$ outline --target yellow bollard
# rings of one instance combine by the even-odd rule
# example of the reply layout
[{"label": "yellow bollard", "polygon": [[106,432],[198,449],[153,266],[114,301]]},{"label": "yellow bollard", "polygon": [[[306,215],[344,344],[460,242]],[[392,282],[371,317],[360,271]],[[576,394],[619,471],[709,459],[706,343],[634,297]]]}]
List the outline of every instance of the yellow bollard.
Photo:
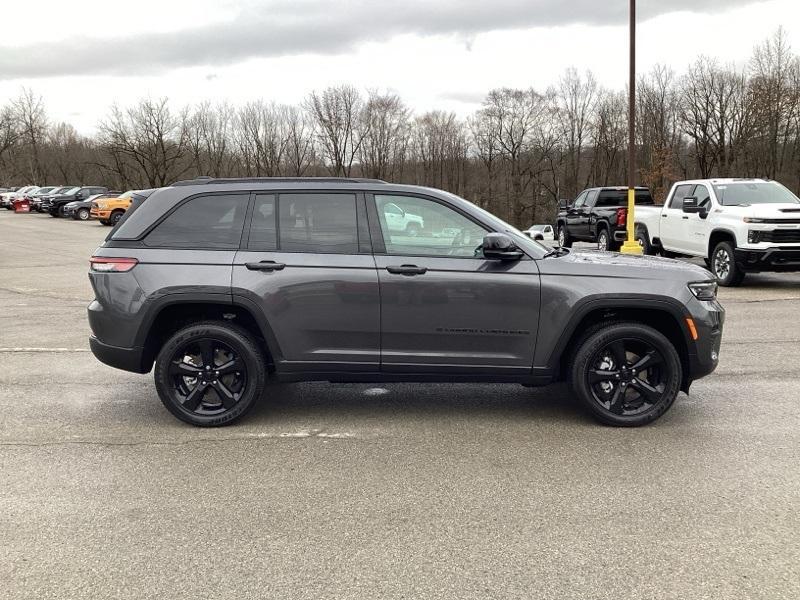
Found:
[{"label": "yellow bollard", "polygon": [[642,247],[635,239],[635,218],[634,214],[635,208],[635,190],[632,188],[628,188],[628,198],[627,221],[626,225],[627,229],[627,238],[620,250],[621,254],[639,255],[643,255]]}]

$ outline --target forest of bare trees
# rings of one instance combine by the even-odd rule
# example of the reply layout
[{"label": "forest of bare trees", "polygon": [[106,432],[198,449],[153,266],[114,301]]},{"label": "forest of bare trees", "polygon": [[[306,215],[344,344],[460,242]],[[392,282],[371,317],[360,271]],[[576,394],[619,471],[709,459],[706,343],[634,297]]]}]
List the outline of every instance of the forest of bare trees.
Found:
[{"label": "forest of bare trees", "polygon": [[[627,164],[627,91],[600,87],[591,73],[568,69],[557,84],[545,90],[504,88],[489,91],[480,109],[465,119],[441,110],[415,115],[396,93],[359,90],[346,84],[311,93],[300,106],[287,106],[261,100],[242,105],[203,103],[176,109],[165,99],[142,99],[128,107],[112,106],[91,137],[80,135],[70,124],[50,122],[44,100],[28,89],[0,108],[0,185],[51,184],[103,184],[116,189],[156,187],[193,176],[361,176],[436,187],[461,195],[519,226],[552,221],[559,198],[569,198],[588,185],[625,185]],[[673,181],[690,177],[760,176],[778,179],[797,192],[800,188],[800,61],[781,30],[755,48],[747,67],[739,69],[702,56],[681,75],[660,66],[641,76],[637,88],[637,159],[640,182],[662,199]]]}]

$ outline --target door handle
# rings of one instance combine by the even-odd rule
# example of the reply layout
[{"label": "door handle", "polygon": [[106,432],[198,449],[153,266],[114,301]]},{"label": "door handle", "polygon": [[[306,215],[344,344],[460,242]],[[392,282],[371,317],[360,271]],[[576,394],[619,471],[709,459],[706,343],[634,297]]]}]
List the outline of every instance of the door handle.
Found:
[{"label": "door handle", "polygon": [[682,219],[687,220],[690,218],[687,216],[683,216]]},{"label": "door handle", "polygon": [[661,214],[662,218],[666,218],[669,216],[666,214],[662,214],[662,216]]},{"label": "door handle", "polygon": [[408,275],[406,276],[420,275],[426,273],[427,269],[426,267],[421,267],[414,265],[409,265],[405,265],[395,266],[387,266],[386,269],[389,273],[395,274]]},{"label": "door handle", "polygon": [[274,261],[262,261],[258,262],[249,262],[244,264],[248,270],[259,271],[274,271],[283,270],[287,266],[283,263],[278,263]]}]

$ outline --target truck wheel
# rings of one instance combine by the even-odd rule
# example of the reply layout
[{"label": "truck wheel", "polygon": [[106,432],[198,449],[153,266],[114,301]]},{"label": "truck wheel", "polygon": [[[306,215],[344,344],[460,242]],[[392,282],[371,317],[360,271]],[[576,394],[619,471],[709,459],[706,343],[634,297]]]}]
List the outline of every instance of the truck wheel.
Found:
[{"label": "truck wheel", "polygon": [[110,224],[112,225],[116,225],[122,217],[124,213],[124,211],[118,210],[117,211],[113,211],[109,219]]},{"label": "truck wheel", "polygon": [[612,246],[609,233],[605,227],[598,228],[597,239],[597,249],[601,251],[608,251],[612,250]]},{"label": "truck wheel", "polygon": [[636,229],[635,239],[641,247],[644,255],[653,255],[655,254],[647,231],[640,227]]},{"label": "truck wheel", "polygon": [[710,258],[710,263],[711,271],[715,276],[721,286],[738,286],[743,280],[745,276],[745,272],[740,269],[735,261],[734,247],[729,241],[722,241],[716,245]]},{"label": "truck wheel", "polygon": [[565,226],[566,225],[559,225],[558,232],[558,242],[561,247],[570,248],[572,247],[573,241],[570,236]]},{"label": "truck wheel", "polygon": [[259,399],[265,387],[267,367],[263,353],[251,335],[243,328],[227,322],[207,321],[185,327],[172,335],[162,347],[155,362],[154,378],[158,394],[165,407],[177,418],[195,426],[206,427],[226,425],[243,416]]},{"label": "truck wheel", "polygon": [[406,227],[406,235],[410,237],[415,237],[419,235],[421,231],[420,226],[416,223],[409,223]]},{"label": "truck wheel", "polygon": [[575,394],[594,417],[603,423],[615,426],[640,426],[653,422],[664,414],[672,405],[679,391],[682,375],[681,361],[675,348],[669,340],[657,330],[643,324],[631,322],[611,322],[589,333],[579,345],[571,369],[572,383]]}]

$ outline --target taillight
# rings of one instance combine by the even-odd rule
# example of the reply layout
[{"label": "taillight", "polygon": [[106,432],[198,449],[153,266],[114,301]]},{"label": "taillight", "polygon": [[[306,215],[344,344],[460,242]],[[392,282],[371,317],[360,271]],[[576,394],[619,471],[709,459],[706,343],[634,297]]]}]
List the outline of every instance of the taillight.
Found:
[{"label": "taillight", "polygon": [[125,272],[129,271],[138,264],[138,260],[134,258],[100,257],[94,256],[90,258],[90,270],[97,272],[104,272],[108,273],[113,272]]},{"label": "taillight", "polygon": [[618,208],[616,215],[616,225],[622,227],[627,224],[627,208]]}]

